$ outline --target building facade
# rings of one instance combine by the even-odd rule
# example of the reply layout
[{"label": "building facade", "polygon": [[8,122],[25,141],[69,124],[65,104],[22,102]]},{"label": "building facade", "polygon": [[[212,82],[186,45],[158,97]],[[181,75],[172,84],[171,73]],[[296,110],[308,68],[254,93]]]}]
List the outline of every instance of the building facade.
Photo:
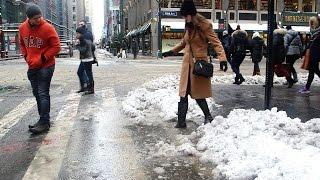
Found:
[{"label": "building facade", "polygon": [[[180,16],[179,11],[183,0],[162,0],[160,4],[162,13],[161,20],[161,33],[158,33],[158,9],[159,3],[155,0],[127,0],[125,3],[125,15],[127,19],[127,23],[126,27],[129,39],[136,38],[140,44],[140,49],[148,54],[156,55],[158,48],[158,34],[160,34],[162,41],[162,52],[171,49],[182,38],[184,26],[184,21]],[[235,29],[239,24],[243,30],[251,32],[257,31],[261,32],[265,32],[267,29],[268,0],[194,0],[198,12],[211,21],[214,29],[219,32],[227,28]],[[308,31],[308,22],[310,17],[316,15],[320,12],[320,1],[314,0],[276,0],[274,5],[277,22],[279,22],[279,26],[294,25],[294,28],[299,31]]]}]

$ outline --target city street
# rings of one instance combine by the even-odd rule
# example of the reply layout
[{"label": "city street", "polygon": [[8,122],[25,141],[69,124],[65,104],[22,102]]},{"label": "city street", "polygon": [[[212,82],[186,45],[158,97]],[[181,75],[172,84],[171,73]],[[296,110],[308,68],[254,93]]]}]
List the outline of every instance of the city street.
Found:
[{"label": "city street", "polygon": [[[158,82],[157,79],[171,75],[175,81],[180,69],[182,57],[172,57],[159,60],[154,58],[122,59],[107,56],[100,50],[98,56],[99,66],[93,66],[93,71],[96,88],[94,95],[84,95],[75,93],[79,87],[77,72],[79,61],[76,54],[73,58],[58,58],[51,86],[51,128],[48,133],[34,136],[28,132],[28,125],[36,122],[38,117],[36,107],[36,102],[32,95],[31,87],[26,75],[27,67],[23,59],[7,61],[0,61],[0,180],[24,179],[28,180],[39,179],[140,179],[228,179],[226,174],[218,176],[214,173],[217,164],[207,161],[202,161],[196,153],[190,152],[185,147],[183,155],[164,155],[172,151],[160,151],[167,144],[179,144],[181,140],[180,136],[192,134],[201,125],[202,117],[191,117],[186,130],[174,129],[175,117],[163,122],[159,109],[149,104],[148,114],[143,114],[141,120],[129,114],[124,105],[135,90],[140,88],[150,81]],[[213,89],[214,103],[212,111],[213,115],[226,117],[235,109],[248,109],[263,110],[264,98],[263,76],[255,84],[252,75],[253,64],[250,59],[246,59],[241,67],[247,81],[241,86],[232,84],[233,76],[230,66],[227,72],[219,71],[219,64],[215,62],[215,67]],[[298,118],[304,122],[320,116],[320,93],[319,78],[315,77],[311,95],[302,95],[297,93],[305,82],[299,82],[290,89],[280,83],[275,83],[273,90],[272,106],[285,111],[290,118]],[[300,60],[296,66],[301,77],[306,76],[308,72],[300,70]],[[265,59],[261,64],[261,73],[265,74]],[[169,95],[178,97],[178,92]],[[219,79],[225,83],[218,83]],[[139,109],[144,113],[144,109]]]}]

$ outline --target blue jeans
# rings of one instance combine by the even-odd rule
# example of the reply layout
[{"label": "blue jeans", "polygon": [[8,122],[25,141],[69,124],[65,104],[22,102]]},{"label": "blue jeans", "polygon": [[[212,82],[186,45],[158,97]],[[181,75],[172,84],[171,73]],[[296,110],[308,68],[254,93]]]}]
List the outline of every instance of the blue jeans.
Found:
[{"label": "blue jeans", "polygon": [[85,68],[84,62],[80,62],[77,73],[79,78],[81,88],[82,87],[84,87],[84,84],[87,83],[88,83],[88,78],[86,73]]},{"label": "blue jeans", "polygon": [[51,81],[55,67],[54,65],[52,66],[47,68],[35,69],[29,69],[27,73],[29,81],[30,81],[32,87],[33,95],[35,96],[37,103],[38,112],[40,117],[40,121],[44,123],[49,123],[50,119],[50,93],[49,95]]}]

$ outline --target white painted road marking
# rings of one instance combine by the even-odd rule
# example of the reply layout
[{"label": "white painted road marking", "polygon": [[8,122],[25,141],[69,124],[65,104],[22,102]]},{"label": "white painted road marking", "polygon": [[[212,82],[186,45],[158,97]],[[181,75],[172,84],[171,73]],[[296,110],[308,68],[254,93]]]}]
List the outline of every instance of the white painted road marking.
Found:
[{"label": "white painted road marking", "polygon": [[14,109],[4,116],[0,121],[0,139],[9,131],[11,127],[12,127],[24,116],[36,105],[36,100],[33,98],[29,98],[27,99],[26,99]]},{"label": "white painted road marking", "polygon": [[79,104],[81,97],[82,96],[78,94],[72,93],[67,97],[67,102],[61,109],[54,123],[46,137],[43,141],[41,145],[29,167],[23,179],[24,180],[47,180],[58,179],[58,175],[60,170],[61,165],[63,161],[66,149],[77,112]]}]

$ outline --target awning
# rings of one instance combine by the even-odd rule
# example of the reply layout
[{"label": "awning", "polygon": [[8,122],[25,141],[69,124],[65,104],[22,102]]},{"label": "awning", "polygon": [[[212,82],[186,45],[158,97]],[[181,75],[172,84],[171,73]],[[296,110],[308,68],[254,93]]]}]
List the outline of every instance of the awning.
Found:
[{"label": "awning", "polygon": [[234,30],[236,30],[237,26],[240,25],[241,30],[250,31],[266,31],[268,30],[268,26],[267,24],[263,24],[249,23],[240,23],[242,24],[234,23],[230,23],[231,28]]},{"label": "awning", "polygon": [[[184,30],[185,28],[185,21],[183,19],[179,20],[175,19],[163,19],[161,20],[161,24],[162,28],[164,26],[170,26],[170,29],[174,31],[177,30]],[[218,29],[218,23],[212,23],[213,29],[216,30]]]},{"label": "awning", "polygon": [[144,34],[148,29],[151,25],[151,22],[148,22],[144,24],[139,30],[139,34]]},{"label": "awning", "polygon": [[140,35],[140,34],[144,34],[148,29],[151,25],[151,22],[148,22],[146,23],[140,27],[129,32],[126,36],[126,37]]},{"label": "awning", "polygon": [[128,37],[134,34],[137,30],[138,29],[133,29],[135,30],[132,30],[125,36]]},{"label": "awning", "polygon": [[299,32],[310,32],[310,27],[308,26],[292,26],[292,29]]}]

